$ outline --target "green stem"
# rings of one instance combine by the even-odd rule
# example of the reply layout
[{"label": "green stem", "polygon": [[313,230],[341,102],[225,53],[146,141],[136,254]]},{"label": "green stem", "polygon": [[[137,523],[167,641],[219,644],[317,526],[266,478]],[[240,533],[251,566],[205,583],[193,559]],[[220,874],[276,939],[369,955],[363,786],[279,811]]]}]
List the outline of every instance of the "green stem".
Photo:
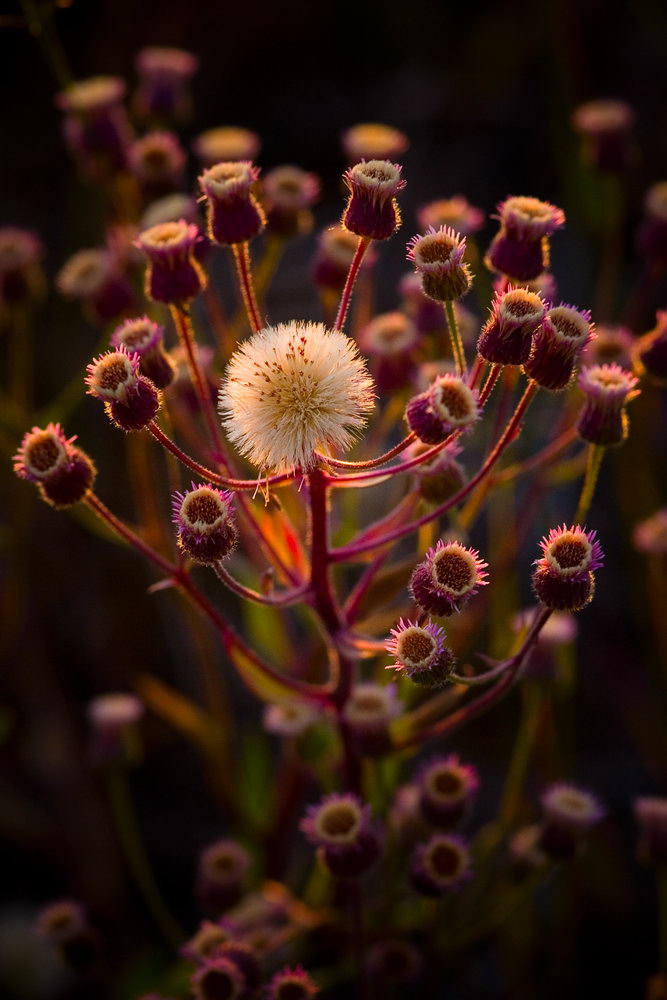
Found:
[{"label": "green stem", "polygon": [[588,448],[587,464],[585,476],[577,510],[575,517],[575,524],[582,524],[588,513],[593,497],[605,449],[601,446],[590,444]]},{"label": "green stem", "polygon": [[528,683],[523,687],[522,712],[519,727],[513,749],[502,797],[499,813],[500,825],[505,829],[510,829],[515,821],[520,798],[540,720],[542,699],[539,687],[536,683]]},{"label": "green stem", "polygon": [[467,374],[467,366],[464,349],[455,312],[454,303],[448,300],[445,304],[445,309],[452,350],[458,375],[464,378]]}]

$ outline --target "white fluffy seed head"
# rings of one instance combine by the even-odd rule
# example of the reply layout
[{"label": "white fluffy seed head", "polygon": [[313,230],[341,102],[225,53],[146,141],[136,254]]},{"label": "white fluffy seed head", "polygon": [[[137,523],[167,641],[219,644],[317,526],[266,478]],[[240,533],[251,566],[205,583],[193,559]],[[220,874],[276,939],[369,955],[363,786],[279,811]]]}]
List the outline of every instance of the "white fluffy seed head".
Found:
[{"label": "white fluffy seed head", "polygon": [[262,472],[288,472],[298,468],[305,470],[314,465],[314,451],[343,451],[351,447],[374,406],[373,384],[354,342],[340,331],[327,329],[324,324],[294,321],[263,329],[242,344],[232,356],[220,391],[219,408],[225,430],[230,440]]}]

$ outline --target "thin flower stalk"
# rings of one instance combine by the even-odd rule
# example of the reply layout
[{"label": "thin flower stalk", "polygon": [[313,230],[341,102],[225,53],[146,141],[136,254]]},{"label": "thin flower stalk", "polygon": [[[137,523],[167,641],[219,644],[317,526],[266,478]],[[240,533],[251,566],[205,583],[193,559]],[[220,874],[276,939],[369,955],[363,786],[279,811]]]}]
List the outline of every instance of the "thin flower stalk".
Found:
[{"label": "thin flower stalk", "polygon": [[587,450],[587,462],[583,485],[574,520],[577,523],[584,523],[592,501],[605,451],[604,446],[589,444]]},{"label": "thin flower stalk", "polygon": [[249,324],[252,332],[256,334],[263,326],[256,297],[250,261],[250,254],[248,242],[233,244],[231,248],[233,253],[237,276]]},{"label": "thin flower stalk", "polygon": [[359,243],[350,267],[340,301],[334,324],[334,328],[338,330],[343,330],[345,323],[351,300],[353,291],[362,261],[371,242],[369,238],[365,237],[359,237]]},{"label": "thin flower stalk", "polygon": [[455,361],[457,374],[463,378],[467,377],[468,371],[464,348],[455,311],[453,301],[447,300],[444,304],[453,357]]}]

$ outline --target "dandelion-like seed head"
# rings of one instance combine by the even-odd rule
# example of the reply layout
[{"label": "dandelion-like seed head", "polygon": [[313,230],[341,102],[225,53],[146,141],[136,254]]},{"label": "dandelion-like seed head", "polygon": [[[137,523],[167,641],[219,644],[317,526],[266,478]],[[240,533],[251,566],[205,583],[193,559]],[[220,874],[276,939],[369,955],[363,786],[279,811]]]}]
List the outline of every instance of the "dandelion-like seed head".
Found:
[{"label": "dandelion-like seed head", "polygon": [[87,366],[87,374],[85,380],[88,389],[88,393],[106,401],[125,401],[129,391],[136,387],[139,375],[139,355],[135,352],[130,353],[122,344],[118,350],[107,352],[96,359]]},{"label": "dandelion-like seed head", "polygon": [[587,531],[579,525],[568,528],[564,525],[553,529],[540,543],[543,554],[538,563],[546,566],[555,574],[563,578],[585,575],[589,572],[594,571],[603,565],[603,553],[595,531]]},{"label": "dandelion-like seed head", "polygon": [[324,324],[292,322],[265,328],[241,345],[231,358],[220,393],[219,406],[226,432],[239,451],[262,471],[288,472],[298,468],[306,470],[313,466],[315,450],[344,451],[352,446],[373,407],[373,384],[354,342],[339,331],[327,329]]},{"label": "dandelion-like seed head", "polygon": [[441,199],[428,203],[417,210],[417,221],[422,230],[437,229],[444,227],[449,227],[463,236],[471,235],[481,229],[484,223],[484,213],[478,208],[471,205],[463,195],[456,195],[450,198]]},{"label": "dandelion-like seed head", "polygon": [[232,126],[223,126],[209,129],[200,134],[193,142],[193,151],[204,166],[209,167],[221,162],[236,161],[251,161],[256,158],[261,148],[261,139],[255,132],[243,128]]},{"label": "dandelion-like seed head", "polygon": [[376,159],[383,160],[390,160],[406,151],[409,145],[409,141],[406,135],[394,127],[379,123],[361,123],[347,129],[342,136],[342,144],[348,161],[354,163],[363,159],[370,160]]}]

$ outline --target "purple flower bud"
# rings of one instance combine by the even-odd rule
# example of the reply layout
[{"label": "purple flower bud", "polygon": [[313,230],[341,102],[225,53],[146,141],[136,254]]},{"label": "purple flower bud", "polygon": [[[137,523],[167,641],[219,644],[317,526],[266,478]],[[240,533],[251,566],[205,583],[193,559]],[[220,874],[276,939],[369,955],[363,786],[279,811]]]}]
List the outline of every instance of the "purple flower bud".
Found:
[{"label": "purple flower bud", "polygon": [[203,919],[195,933],[180,949],[180,954],[186,959],[197,964],[214,955],[222,944],[226,944],[230,939],[230,933],[222,924]]},{"label": "purple flower bud", "polygon": [[587,343],[581,355],[581,363],[582,367],[600,364],[618,364],[624,369],[632,369],[631,355],[635,339],[630,330],[621,326],[610,326],[605,324],[596,326],[596,337]]},{"label": "purple flower bud", "polygon": [[102,323],[116,319],[134,305],[134,294],[127,276],[122,271],[119,259],[112,251],[103,248],[78,251],[68,260],[56,277],[56,288],[65,297],[80,301],[88,311],[93,322]]},{"label": "purple flower bud", "polygon": [[397,939],[376,942],[369,948],[366,964],[368,975],[371,980],[381,985],[385,989],[413,982],[420,974],[423,964],[422,956],[420,950],[408,942]]},{"label": "purple flower bud", "polygon": [[128,352],[139,355],[139,368],[142,374],[152,382],[159,389],[165,389],[175,378],[175,366],[172,360],[164,351],[164,328],[145,316],[127,320],[115,329],[111,337],[111,345],[119,351],[123,346]]},{"label": "purple flower bud", "polygon": [[129,151],[129,161],[130,169],[138,181],[145,199],[152,200],[173,192],[182,184],[186,163],[186,155],[180,144],[177,136],[173,133],[165,131],[154,131],[146,134],[131,145]]},{"label": "purple flower bud", "polygon": [[472,596],[477,593],[479,587],[487,584],[486,575],[487,563],[480,559],[479,554],[475,549],[465,547],[457,541],[444,542],[440,539],[434,548],[430,548],[427,552],[424,561],[417,566],[411,578],[410,587],[413,598],[423,611],[439,616],[449,615],[460,612]]},{"label": "purple flower bud", "polygon": [[[429,460],[420,464],[413,471],[417,479],[417,485],[422,498],[429,503],[435,505],[442,503],[460,490],[466,481],[465,471],[457,459],[463,449],[453,440]],[[410,449],[410,457],[416,457],[430,446],[417,441]]]},{"label": "purple flower bud", "polygon": [[140,430],[148,426],[160,409],[161,399],[159,392],[153,383],[144,376],[139,374],[139,355],[134,352],[130,354],[122,343],[118,350],[108,352],[95,359],[87,368],[86,382],[89,394],[105,401],[105,410],[110,419],[120,428],[126,431]]},{"label": "purple flower bud", "polygon": [[638,850],[639,857],[643,862],[664,865],[667,861],[667,798],[653,797],[641,797],[634,800],[634,811],[640,834]]},{"label": "purple flower bud", "polygon": [[360,237],[378,240],[383,240],[392,236],[401,224],[400,211],[395,196],[407,183],[400,178],[401,167],[387,160],[374,159],[360,162],[345,172],[344,180],[350,192],[347,204],[342,217],[342,223],[345,228]]},{"label": "purple flower bud", "polygon": [[370,822],[369,807],[365,805],[353,794],[332,794],[327,796],[318,804],[310,807],[301,823],[301,828],[311,842],[321,848],[323,861],[332,873],[340,877],[356,877],[364,873],[376,860],[380,852],[380,841]]},{"label": "purple flower bud", "polygon": [[477,393],[468,386],[460,376],[446,373],[435,380],[427,391],[412,398],[407,405],[405,417],[409,427],[421,441],[427,444],[439,444],[454,430],[470,427],[476,423],[480,416]]},{"label": "purple flower bud", "polygon": [[656,313],[656,326],[650,331],[636,340],[633,345],[632,354],[633,365],[636,374],[659,386],[667,386],[667,309]]},{"label": "purple flower bud", "polygon": [[361,123],[344,130],[341,139],[344,152],[348,162],[354,164],[362,160],[390,160],[406,151],[409,145],[409,141],[406,135],[394,127],[378,123]]},{"label": "purple flower bud", "polygon": [[635,118],[634,110],[625,102],[612,99],[599,99],[587,102],[579,106],[574,112],[571,119],[574,130],[582,136],[584,158],[594,167],[601,171],[616,172],[624,169],[634,162],[636,155],[636,148],[631,134]]},{"label": "purple flower bud", "polygon": [[259,235],[265,224],[264,212],[253,193],[253,187],[259,178],[259,170],[249,161],[230,161],[219,163],[204,171],[198,179],[200,187],[207,201],[208,234],[210,239],[222,245],[234,245],[246,242]]},{"label": "purple flower bud", "polygon": [[525,290],[510,287],[506,292],[496,292],[491,308],[491,315],[481,332],[477,347],[479,355],[490,363],[506,365],[523,365],[528,359],[531,348],[533,335],[543,320],[546,308],[543,299],[537,294]]},{"label": "purple flower bud", "polygon": [[83,173],[95,180],[103,179],[108,173],[124,170],[127,166],[127,148],[131,139],[131,129],[122,103],[125,92],[125,84],[121,78],[100,76],[72,83],[67,89],[56,96],[56,105],[65,113],[64,126],[65,139],[72,154],[79,163]]},{"label": "purple flower bud", "polygon": [[389,393],[405,387],[415,378],[416,366],[415,356],[420,344],[420,337],[415,325],[404,313],[395,311],[378,315],[360,332],[358,340],[360,349],[370,358],[370,369],[378,388],[382,392]]},{"label": "purple flower bud", "polygon": [[598,446],[609,447],[619,445],[626,439],[628,432],[628,419],[624,408],[628,402],[639,394],[640,390],[635,390],[638,380],[615,363],[585,367],[580,373],[579,386],[585,395],[585,403],[578,416],[576,426],[578,435],[582,440]]},{"label": "purple flower bud", "polygon": [[174,494],[172,507],[174,524],[178,527],[178,544],[194,561],[205,564],[211,564],[228,556],[237,542],[238,534],[232,518],[232,494],[208,484],[197,487],[194,482],[190,491]]},{"label": "purple flower bud", "polygon": [[439,302],[450,302],[460,298],[470,289],[472,278],[468,265],[463,260],[466,248],[466,239],[449,227],[442,227],[437,230],[431,227],[425,234],[415,236],[408,245],[408,259],[412,261],[416,270],[421,276],[423,290],[428,297]]},{"label": "purple flower bud", "polygon": [[389,734],[389,724],[400,714],[402,706],[398,699],[395,685],[382,685],[370,682],[356,684],[352,689],[343,711],[343,715],[352,733],[361,753],[370,756],[382,755],[392,746]]},{"label": "purple flower bud", "polygon": [[311,231],[314,221],[310,208],[317,201],[320,191],[320,181],[315,175],[292,166],[282,166],[269,171],[263,179],[263,188],[268,230],[283,238],[290,238]]},{"label": "purple flower bud", "polygon": [[425,818],[435,826],[447,829],[456,825],[468,814],[479,787],[479,781],[476,769],[471,765],[462,765],[457,755],[433,759],[425,764],[419,772],[418,781],[420,792],[420,808]]},{"label": "purple flower bud", "polygon": [[510,197],[498,206],[501,228],[489,247],[486,259],[489,268],[505,275],[511,280],[522,282],[534,280],[549,267],[549,248],[548,237],[565,223],[564,213],[557,207],[532,197]]},{"label": "purple flower bud", "polygon": [[203,166],[207,168],[222,162],[243,161],[254,161],[257,157],[261,148],[261,139],[256,133],[247,129],[231,126],[223,126],[209,129],[199,135],[192,144],[193,151]]},{"label": "purple flower bud", "polygon": [[41,241],[36,234],[28,230],[8,226],[0,228],[0,309],[6,303],[36,302],[43,297],[45,289],[45,280],[40,264],[44,251]]},{"label": "purple flower bud", "polygon": [[418,892],[426,896],[436,898],[458,890],[472,877],[470,854],[465,839],[455,834],[436,833],[425,843],[417,846],[411,870],[411,880],[414,887]]},{"label": "purple flower bud", "polygon": [[595,335],[589,311],[579,311],[573,306],[562,304],[549,310],[543,322],[534,335],[531,353],[524,366],[526,374],[542,387],[552,391],[561,391],[567,387],[572,377],[579,357],[585,346]]},{"label": "purple flower bud", "polygon": [[56,508],[71,506],[83,500],[93,484],[96,473],[95,466],[85,453],[72,445],[77,437],[67,438],[59,424],[49,423],[45,429],[34,427],[24,435],[20,448],[14,458],[14,471],[19,477],[38,484],[42,498]]},{"label": "purple flower bud", "polygon": [[135,65],[139,78],[138,89],[133,102],[135,113],[143,120],[160,119],[170,121],[181,121],[188,117],[191,109],[191,100],[188,87],[189,81],[198,69],[199,62],[196,56],[188,52],[177,48],[161,47],[146,47],[137,54]]},{"label": "purple flower bud", "polygon": [[605,816],[605,810],[593,794],[571,784],[560,782],[549,787],[542,796],[542,805],[544,813],[538,844],[539,848],[554,860],[569,860],[577,853],[587,832]]},{"label": "purple flower bud", "polygon": [[432,623],[421,626],[400,618],[397,628],[391,630],[390,637],[385,644],[387,651],[396,658],[396,662],[386,669],[403,670],[414,683],[424,687],[437,688],[447,684],[455,662],[453,653],[446,645],[446,635],[444,629]]},{"label": "purple flower bud", "polygon": [[312,978],[300,965],[294,968],[287,967],[274,974],[266,988],[265,996],[266,1000],[311,1000],[321,991]]},{"label": "purple flower bud", "polygon": [[148,298],[168,304],[184,304],[192,300],[206,287],[207,279],[195,256],[195,249],[202,238],[196,225],[182,219],[176,222],[158,224],[140,234],[135,244],[144,252],[149,262],[146,274],[145,289]]},{"label": "purple flower bud", "polygon": [[551,610],[570,611],[580,610],[593,598],[595,587],[594,573],[603,563],[603,551],[594,531],[588,531],[578,525],[568,528],[564,525],[554,529],[541,541],[542,557],[536,561],[533,576],[533,587],[536,595],[542,604]]},{"label": "purple flower bud", "polygon": [[222,839],[211,844],[202,851],[199,860],[196,888],[197,897],[204,908],[217,913],[227,909],[236,903],[240,897],[243,881],[250,866],[251,860],[247,851],[235,841]]},{"label": "purple flower bud", "polygon": [[463,195],[456,195],[447,199],[441,199],[428,203],[417,210],[417,220],[421,230],[436,229],[443,227],[449,227],[464,236],[472,235],[481,229],[484,223],[484,214],[482,210],[471,205]]},{"label": "purple flower bud", "polygon": [[192,991],[198,1000],[245,1000],[250,994],[244,974],[237,964],[229,958],[214,954],[203,961],[197,969],[191,978]]},{"label": "purple flower bud", "polygon": [[[320,288],[336,292],[342,291],[358,245],[358,238],[339,224],[325,229],[319,236],[317,249],[313,264],[313,280]],[[375,260],[375,255],[368,249],[361,263],[361,269],[366,270],[372,266]]]}]

